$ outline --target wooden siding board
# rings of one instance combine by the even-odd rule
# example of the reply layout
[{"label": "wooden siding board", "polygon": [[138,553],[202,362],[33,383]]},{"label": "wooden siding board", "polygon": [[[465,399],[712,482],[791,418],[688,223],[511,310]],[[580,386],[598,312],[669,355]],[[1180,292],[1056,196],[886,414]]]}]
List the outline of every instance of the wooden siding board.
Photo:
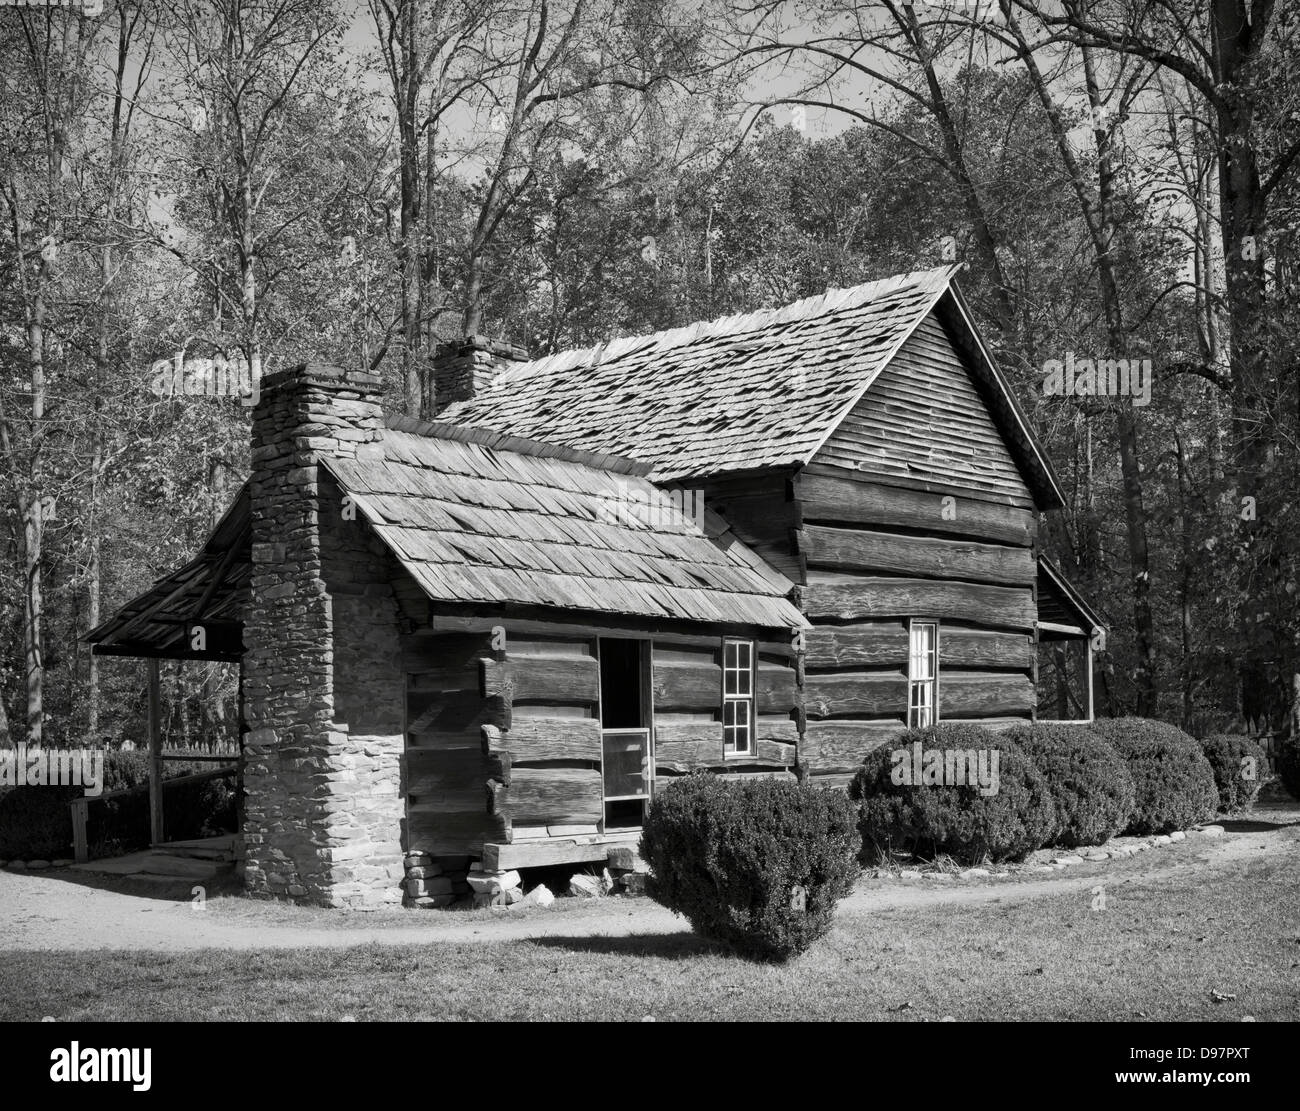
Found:
[{"label": "wooden siding board", "polygon": [[877,375],[870,388],[845,417],[813,460],[904,477],[920,477],[1007,493],[1031,501],[1031,495],[1010,450],[989,413],[978,386],[938,319],[932,314],[921,321],[887,366]]},{"label": "wooden siding board", "polygon": [[801,473],[796,481],[804,523],[853,524],[900,529],[923,534],[942,534],[1030,547],[1037,535],[1037,516],[1031,509],[957,496],[950,512],[945,514],[945,495],[889,485],[852,472],[837,476],[809,470]]},{"label": "wooden siding board", "polygon": [[855,577],[845,576],[837,581],[811,583],[805,588],[804,601],[806,612],[814,621],[831,619],[848,622],[891,617],[930,617],[963,621],[995,628],[1033,630],[1035,615],[1032,590],[962,582],[865,576]]},{"label": "wooden siding board", "polygon": [[1023,547],[983,544],[976,542],[882,533],[866,529],[850,529],[807,525],[797,533],[799,549],[810,567],[851,571],[899,573],[915,577],[951,579],[1009,585],[1030,585],[1035,582],[1037,570],[1031,550]]}]

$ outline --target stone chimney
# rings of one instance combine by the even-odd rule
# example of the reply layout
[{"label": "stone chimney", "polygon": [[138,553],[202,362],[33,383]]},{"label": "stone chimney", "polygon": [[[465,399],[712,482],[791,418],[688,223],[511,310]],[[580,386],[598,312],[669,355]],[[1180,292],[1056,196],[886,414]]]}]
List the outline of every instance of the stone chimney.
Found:
[{"label": "stone chimney", "polygon": [[402,880],[400,761],[402,746],[402,683],[391,559],[356,512],[347,513],[337,486],[318,464],[321,457],[357,458],[359,448],[382,437],[379,377],[314,362],[266,375],[253,413],[251,497],[252,569],[244,630],[243,682],[247,733],[242,867],[246,888],[252,893],[335,906],[368,906],[400,902]]},{"label": "stone chimney", "polygon": [[522,348],[502,340],[493,340],[481,335],[474,335],[461,340],[441,344],[435,348],[433,363],[436,408],[435,412],[439,412],[452,403],[471,399],[487,389],[496,376],[513,363],[528,361],[528,355]]}]

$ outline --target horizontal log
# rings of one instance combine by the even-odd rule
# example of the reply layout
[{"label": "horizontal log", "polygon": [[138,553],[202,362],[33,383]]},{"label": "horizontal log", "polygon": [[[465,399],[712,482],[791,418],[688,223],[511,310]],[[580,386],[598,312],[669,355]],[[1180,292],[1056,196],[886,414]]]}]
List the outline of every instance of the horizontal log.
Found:
[{"label": "horizontal log", "polygon": [[792,720],[774,720],[760,716],[756,722],[755,731],[756,738],[759,742],[768,741],[788,745],[797,745],[799,741],[799,730],[797,724]]},{"label": "horizontal log", "polygon": [[509,755],[502,753],[486,755],[480,750],[466,749],[441,750],[433,748],[410,748],[401,757],[401,790],[404,795],[416,797],[420,802],[434,801],[447,792],[464,792],[466,798],[481,799],[483,781],[491,777],[508,783],[510,776]]},{"label": "horizontal log", "polygon": [[531,701],[570,703],[596,703],[599,691],[599,669],[597,661],[590,656],[562,657],[519,656],[504,662],[488,659],[481,659],[482,692],[487,696],[498,695],[514,702]]},{"label": "horizontal log", "polygon": [[687,723],[657,724],[655,730],[655,763],[680,765],[688,769],[714,764],[722,760],[724,753],[724,730],[721,722],[705,723]]},{"label": "horizontal log", "polygon": [[464,735],[472,739],[477,737],[479,728],[485,723],[503,727],[507,724],[508,703],[498,696],[486,700],[477,690],[467,691],[433,692],[408,690],[406,697],[407,733],[427,734]]},{"label": "horizontal log", "polygon": [[811,773],[808,780],[809,786],[825,789],[846,790],[853,781],[856,771],[841,771],[815,772]]},{"label": "horizontal log", "polygon": [[722,700],[722,670],[718,664],[702,662],[698,664],[656,662],[652,672],[653,706],[658,711],[719,710]]},{"label": "horizontal log", "polygon": [[481,787],[474,809],[458,811],[444,810],[436,807],[409,805],[406,820],[406,843],[408,851],[428,853],[432,855],[455,855],[470,854],[476,856],[486,841],[506,841],[510,823],[501,815],[488,815]]},{"label": "horizontal log", "polygon": [[754,684],[756,712],[760,714],[769,713],[788,714],[796,703],[797,697],[796,673],[793,667],[786,667],[760,664],[756,670]]},{"label": "horizontal log", "polygon": [[791,767],[797,763],[797,748],[795,744],[773,741],[760,738],[756,740],[756,759],[768,763]]},{"label": "horizontal log", "polygon": [[819,625],[805,631],[805,667],[810,668],[893,665],[904,668],[908,659],[908,631],[899,621],[877,622],[839,626]]},{"label": "horizontal log", "polygon": [[965,540],[926,537],[812,525],[807,525],[797,533],[800,553],[809,566],[851,571],[900,573],[916,577],[947,579],[1014,585],[1031,585],[1036,579],[1036,564],[1031,550],[1027,547],[994,545]]},{"label": "horizontal log", "polygon": [[850,477],[839,477],[803,472],[794,480],[803,520],[881,525],[1009,543],[1029,547],[1037,534],[1037,516],[1029,510],[955,495],[949,511],[945,513],[944,495],[882,484]]},{"label": "horizontal log", "polygon": [[739,781],[761,779],[771,779],[792,782],[798,781],[796,775],[791,771],[781,769],[759,770],[730,770],[731,768],[742,766],[738,760],[734,765],[729,765],[729,769],[724,769],[727,779]]},{"label": "horizontal log", "polygon": [[603,817],[603,798],[601,773],[598,769],[578,768],[519,768],[512,768],[509,804],[509,813],[513,822],[524,824],[566,824],[599,822]]},{"label": "horizontal log", "polygon": [[616,844],[636,845],[640,833],[623,838],[599,837],[575,840],[546,840],[512,844],[492,843],[484,844],[481,858],[483,870],[493,871],[606,861],[608,857],[609,848]]},{"label": "horizontal log", "polygon": [[1026,634],[946,628],[940,627],[939,648],[941,666],[1005,668],[1031,668],[1033,664],[1033,646],[1031,637]]},{"label": "horizontal log", "polygon": [[423,670],[416,670],[409,667],[405,669],[408,690],[420,692],[432,692],[471,691],[479,694],[480,686],[477,664],[474,668],[459,667]]},{"label": "horizontal log", "polygon": [[465,671],[477,682],[478,667],[477,660],[482,656],[491,654],[490,634],[433,634],[422,632],[400,637],[399,643],[405,672],[428,674],[443,671],[453,674]]},{"label": "horizontal log", "polygon": [[804,593],[805,613],[814,620],[827,618],[848,621],[876,618],[921,616],[964,621],[987,626],[1032,630],[1035,616],[1032,593],[1029,589],[931,580],[870,577],[810,583]]},{"label": "horizontal log", "polygon": [[869,753],[880,746],[894,742],[904,730],[902,718],[889,722],[832,721],[810,722],[803,742],[802,757],[805,764],[813,774],[834,771],[850,771],[858,767]]},{"label": "horizontal log", "polygon": [[1030,714],[1036,706],[1036,692],[1029,677],[1018,674],[963,674],[945,673],[941,671],[939,681],[940,721],[952,717],[989,717],[1001,715]]},{"label": "horizontal log", "polygon": [[808,675],[804,687],[806,713],[809,719],[823,719],[835,717],[902,716],[907,710],[907,678],[900,672],[861,672]]},{"label": "horizontal log", "polygon": [[599,763],[602,756],[600,722],[593,718],[568,718],[527,716],[520,714],[514,716],[509,731],[503,731],[487,725],[482,730],[484,751],[508,753],[514,764],[560,760],[585,760]]}]

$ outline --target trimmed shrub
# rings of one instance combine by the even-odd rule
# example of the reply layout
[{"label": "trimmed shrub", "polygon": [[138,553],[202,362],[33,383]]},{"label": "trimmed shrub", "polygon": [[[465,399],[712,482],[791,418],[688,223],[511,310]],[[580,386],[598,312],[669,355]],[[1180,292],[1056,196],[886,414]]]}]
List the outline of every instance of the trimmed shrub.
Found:
[{"label": "trimmed shrub", "polygon": [[1293,730],[1287,734],[1276,737],[1274,741],[1274,766],[1283,786],[1294,799],[1300,800],[1300,735]]},{"label": "trimmed shrub", "polygon": [[1200,741],[1201,748],[1211,767],[1218,792],[1218,810],[1227,814],[1241,814],[1253,808],[1260,789],[1268,775],[1267,755],[1261,746],[1247,736],[1228,734],[1215,734]]},{"label": "trimmed shrub", "polygon": [[1091,728],[1115,748],[1127,763],[1135,784],[1135,804],[1125,831],[1136,835],[1161,834],[1183,829],[1215,816],[1218,804],[1218,791],[1211,767],[1196,741],[1168,723],[1138,718],[1098,719]]},{"label": "trimmed shrub", "polygon": [[1026,723],[1009,728],[1004,735],[1014,741],[1033,761],[1047,782],[1055,809],[1055,827],[1050,843],[1071,848],[1103,844],[1125,828],[1134,809],[1135,785],[1127,765],[1114,748],[1084,726],[1041,723]]},{"label": "trimmed shrub", "polygon": [[51,859],[69,857],[72,852],[72,827],[69,803],[84,793],[81,787],[41,786],[18,786],[0,793],[0,859]]},{"label": "trimmed shrub", "polygon": [[687,918],[698,935],[730,944],[742,954],[756,959],[785,960],[802,952],[829,930],[836,902],[850,891],[858,872],[853,808],[842,792],[768,779],[733,782],[711,774],[693,774],[666,786],[650,803],[639,848],[650,869],[648,893],[663,905]]},{"label": "trimmed shrub", "polygon": [[[893,745],[883,745],[869,754],[850,786],[850,797],[859,804],[859,825],[866,860],[881,859],[898,852],[931,857],[945,853],[963,864],[1020,859],[1046,842],[1053,832],[1056,812],[1048,784],[1031,759],[1011,740],[978,726],[942,723],[932,729],[905,731]],[[983,752],[986,787],[974,781]],[[921,783],[914,783],[919,765]],[[925,755],[937,749],[935,758]]]}]

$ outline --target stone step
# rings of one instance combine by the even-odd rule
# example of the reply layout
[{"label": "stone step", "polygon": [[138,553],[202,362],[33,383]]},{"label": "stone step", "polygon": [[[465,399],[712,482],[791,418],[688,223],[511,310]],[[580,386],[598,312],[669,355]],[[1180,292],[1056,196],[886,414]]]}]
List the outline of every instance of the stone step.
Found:
[{"label": "stone step", "polygon": [[73,865],[74,870],[98,874],[122,876],[151,876],[193,880],[197,882],[208,881],[233,871],[233,864],[225,861],[197,859],[149,851]]},{"label": "stone step", "polygon": [[155,846],[155,851],[162,851],[170,855],[206,860],[215,860],[233,862],[235,858],[234,835],[223,837],[167,842],[161,843]]}]

